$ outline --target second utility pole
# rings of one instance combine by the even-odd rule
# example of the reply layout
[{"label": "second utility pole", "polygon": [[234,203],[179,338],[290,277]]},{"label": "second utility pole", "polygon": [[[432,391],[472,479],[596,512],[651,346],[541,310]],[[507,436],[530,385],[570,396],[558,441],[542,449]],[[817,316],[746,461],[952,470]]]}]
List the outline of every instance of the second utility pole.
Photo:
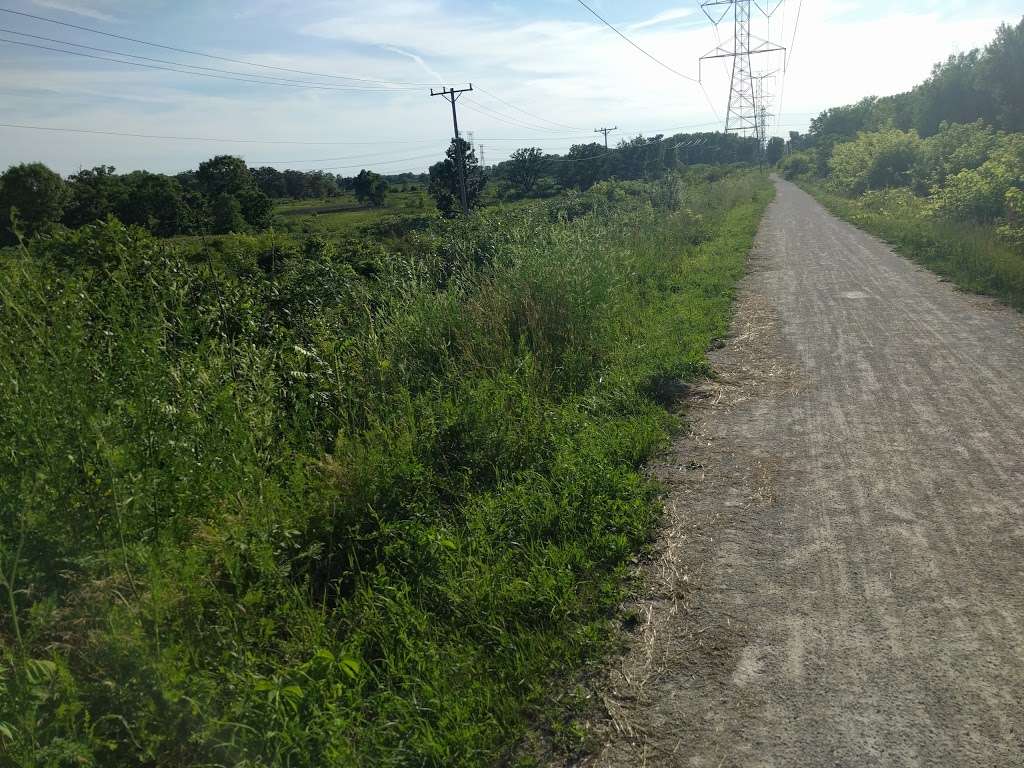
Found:
[{"label": "second utility pole", "polygon": [[456,162],[460,189],[461,206],[464,214],[468,214],[469,210],[466,182],[466,176],[465,157],[459,133],[457,118],[456,102],[461,94],[473,91],[471,82],[468,88],[463,89],[443,88],[439,93],[431,89],[431,96],[442,96],[451,103],[457,156]]},{"label": "second utility pole", "polygon": [[595,129],[594,133],[601,133],[604,135],[604,139],[605,149],[608,150],[608,135],[610,132],[618,130],[617,126],[611,128],[605,127],[603,128]]}]

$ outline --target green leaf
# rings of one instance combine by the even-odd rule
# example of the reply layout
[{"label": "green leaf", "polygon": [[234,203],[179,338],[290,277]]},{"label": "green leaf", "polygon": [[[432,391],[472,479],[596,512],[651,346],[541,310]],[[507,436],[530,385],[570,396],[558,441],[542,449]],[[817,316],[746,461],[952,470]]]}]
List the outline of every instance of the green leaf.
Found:
[{"label": "green leaf", "polygon": [[338,663],[344,673],[351,679],[355,679],[359,676],[361,669],[360,661],[354,658],[346,656]]},{"label": "green leaf", "polygon": [[30,683],[36,685],[47,682],[53,678],[57,671],[57,666],[53,661],[38,659],[31,659],[25,662],[25,671]]}]

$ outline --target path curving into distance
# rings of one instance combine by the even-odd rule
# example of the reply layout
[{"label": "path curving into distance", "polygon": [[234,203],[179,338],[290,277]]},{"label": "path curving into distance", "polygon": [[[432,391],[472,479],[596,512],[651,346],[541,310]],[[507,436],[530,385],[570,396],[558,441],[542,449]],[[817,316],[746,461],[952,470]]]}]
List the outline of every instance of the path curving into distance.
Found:
[{"label": "path curving into distance", "polygon": [[628,656],[613,663],[601,694],[607,716],[591,727],[603,748],[588,765],[724,767],[1024,766],[1024,317],[986,298],[966,295],[828,212],[796,186],[778,181],[778,197],[766,213],[742,288],[730,340],[713,358],[723,380],[706,386],[688,412],[693,427],[652,470],[669,488],[667,525],[655,559],[647,566],[648,593],[636,606],[641,621]]}]

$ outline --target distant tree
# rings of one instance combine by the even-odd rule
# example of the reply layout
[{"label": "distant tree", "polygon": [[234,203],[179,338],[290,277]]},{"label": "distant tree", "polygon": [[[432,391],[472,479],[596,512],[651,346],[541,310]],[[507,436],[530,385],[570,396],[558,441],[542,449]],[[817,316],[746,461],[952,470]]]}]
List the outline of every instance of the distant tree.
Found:
[{"label": "distant tree", "polygon": [[269,197],[256,187],[251,187],[240,192],[235,196],[239,202],[242,215],[246,222],[252,227],[258,229],[265,229],[270,226],[273,203]]},{"label": "distant tree", "polygon": [[227,193],[222,193],[213,200],[211,207],[212,225],[214,234],[225,234],[243,232],[247,230],[247,224],[243,216],[239,199]]},{"label": "distant tree", "polygon": [[25,235],[30,237],[44,231],[59,222],[68,199],[69,193],[62,178],[41,163],[13,165],[0,178],[0,240],[8,244],[16,242],[16,236],[11,227],[12,211],[16,211],[18,223]]},{"label": "distant tree", "polygon": [[1024,132],[1024,18],[1014,27],[1004,24],[999,27],[994,41],[987,47],[979,69],[979,80],[992,95],[995,111],[994,122],[1001,129],[1014,132]]},{"label": "distant tree", "polygon": [[294,199],[301,199],[307,197],[307,177],[303,172],[295,170],[289,169],[283,172],[283,177],[287,196]]},{"label": "distant tree", "polygon": [[470,144],[463,139],[453,139],[446,153],[446,159],[429,168],[429,192],[434,199],[439,210],[446,215],[450,215],[461,210],[458,168],[457,163],[459,142],[465,157],[465,169],[467,201],[471,209],[478,205],[486,183],[486,176]]},{"label": "distant tree", "polygon": [[283,173],[275,168],[265,166],[258,168],[252,169],[251,174],[256,185],[264,194],[271,198],[282,198],[287,196],[287,190]]},{"label": "distant tree", "polygon": [[167,237],[192,231],[192,218],[180,183],[174,178],[164,175],[139,171],[124,177],[125,194],[120,200],[115,212],[122,222],[146,227],[155,235]]},{"label": "distant tree", "polygon": [[67,181],[69,200],[63,214],[63,222],[66,226],[74,228],[104,220],[111,213],[116,211],[126,193],[123,178],[115,174],[115,168],[111,166],[99,166],[92,169],[83,170],[69,177]]},{"label": "distant tree", "polygon": [[542,149],[535,147],[521,148],[514,151],[507,162],[506,173],[509,180],[520,193],[527,196],[534,189],[545,168],[544,153]]},{"label": "distant tree", "polygon": [[782,159],[785,151],[785,141],[780,137],[771,137],[767,143],[765,151],[765,160],[767,164],[774,166]]},{"label": "distant tree", "polygon": [[[991,123],[996,111],[992,95],[979,81],[979,63],[981,55],[977,49],[967,53],[950,56],[945,62],[935,65],[929,78],[914,89],[908,98],[912,99],[914,112],[914,126],[920,135],[928,137],[936,133],[943,122],[960,123],[969,123],[979,118]],[[873,125],[878,126],[880,121],[876,119]]]},{"label": "distant tree", "polygon": [[242,191],[251,187],[254,183],[244,160],[238,157],[227,155],[220,155],[201,163],[196,174],[196,179],[200,189],[209,199],[214,200],[221,194],[237,195]]},{"label": "distant tree", "polygon": [[383,207],[389,187],[387,182],[381,175],[364,169],[355,178],[353,182],[353,190],[357,200],[365,204],[369,204],[375,207]]},{"label": "distant tree", "polygon": [[601,143],[593,143],[573,145],[565,157],[556,161],[556,173],[559,183],[564,187],[574,187],[582,191],[587,189],[600,180],[609,176],[605,166],[609,159],[609,153]]}]

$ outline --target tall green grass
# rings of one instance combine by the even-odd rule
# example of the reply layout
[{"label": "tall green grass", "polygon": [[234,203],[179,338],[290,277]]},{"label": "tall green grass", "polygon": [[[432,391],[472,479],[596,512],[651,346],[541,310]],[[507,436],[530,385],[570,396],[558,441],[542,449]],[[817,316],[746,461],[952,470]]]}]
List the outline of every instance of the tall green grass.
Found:
[{"label": "tall green grass", "polygon": [[882,238],[902,254],[952,281],[963,290],[997,297],[1020,311],[1024,311],[1024,253],[999,237],[994,226],[945,220],[928,214],[920,200],[908,206],[908,195],[898,195],[900,205],[886,205],[886,196],[875,193],[875,198],[850,198],[830,192],[820,183],[802,181],[800,185],[834,213],[852,223]]},{"label": "tall green grass", "polygon": [[637,468],[665,442],[673,421],[656,399],[662,381],[704,374],[706,347],[726,331],[733,290],[771,190],[760,176],[737,174],[713,183],[602,184],[591,193],[435,225],[394,241],[394,247],[311,238],[300,248],[274,237],[221,239],[199,253],[108,222],[0,254],[0,661],[0,764],[23,766],[473,766],[500,760],[543,714],[554,683],[604,651],[627,560],[645,542],[659,514],[655,491]]}]

